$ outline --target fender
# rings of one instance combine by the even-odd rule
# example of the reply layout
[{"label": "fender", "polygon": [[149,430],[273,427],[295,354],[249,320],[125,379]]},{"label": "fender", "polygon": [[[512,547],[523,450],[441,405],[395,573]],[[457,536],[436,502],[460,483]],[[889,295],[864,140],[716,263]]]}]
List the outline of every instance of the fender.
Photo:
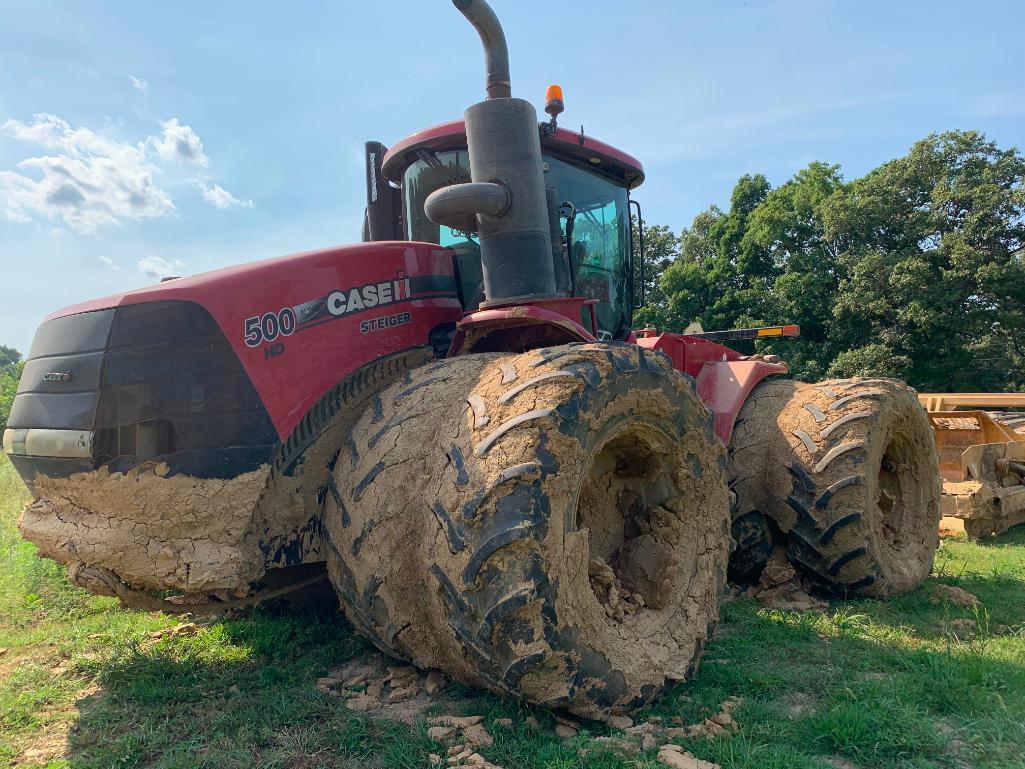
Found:
[{"label": "fender", "polygon": [[767,377],[789,373],[786,363],[770,363],[744,355],[725,346],[687,335],[664,333],[654,336],[637,338],[636,343],[644,348],[661,351],[672,359],[674,368],[694,378],[698,395],[713,414],[715,433],[728,446],[735,424],[737,415],[756,385]]},{"label": "fender", "polygon": [[[461,354],[480,352],[512,352],[573,342],[596,342],[596,324],[594,309],[597,300],[574,297],[535,302],[530,304],[491,308],[470,313],[458,323],[449,352],[449,357]],[[590,310],[591,332],[584,328],[579,321],[585,308]]]}]

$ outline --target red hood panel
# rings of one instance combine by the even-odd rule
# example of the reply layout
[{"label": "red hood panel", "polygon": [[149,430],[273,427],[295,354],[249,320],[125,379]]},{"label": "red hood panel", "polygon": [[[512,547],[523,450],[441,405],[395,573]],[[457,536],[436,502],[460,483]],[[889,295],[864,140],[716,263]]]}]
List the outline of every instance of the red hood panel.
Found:
[{"label": "red hood panel", "polygon": [[451,252],[434,244],[397,241],[359,244],[307,252],[230,267],[78,304],[50,314],[47,319],[147,302],[188,301],[204,306],[221,328],[257,390],[280,436],[284,439],[319,398],[344,377],[377,358],[427,344],[430,331],[441,324],[455,324],[462,316]]}]

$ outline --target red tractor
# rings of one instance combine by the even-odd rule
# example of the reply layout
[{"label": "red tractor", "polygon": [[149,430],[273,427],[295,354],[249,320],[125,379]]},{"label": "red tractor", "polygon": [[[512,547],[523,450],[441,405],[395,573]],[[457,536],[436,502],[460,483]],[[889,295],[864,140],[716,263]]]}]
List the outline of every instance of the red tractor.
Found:
[{"label": "red tractor", "polygon": [[487,99],[468,108],[462,120],[422,131],[390,148],[367,144],[368,203],[363,243],[242,265],[81,304],[50,315],[37,332],[4,436],[4,448],[35,496],[19,525],[43,554],[66,564],[74,582],[137,607],[185,611],[218,610],[306,590],[327,572],[350,622],[387,653],[499,692],[591,716],[634,710],[692,670],[716,616],[728,569],[735,580],[755,579],[774,547],[826,592],[880,597],[913,588],[928,573],[937,544],[939,477],[926,415],[904,383],[880,379],[833,381],[810,385],[784,379],[786,364],[741,354],[704,336],[632,331],[631,191],[645,178],[639,161],[589,136],[557,127],[562,95],[551,90],[544,124],[527,101],[511,97],[506,39],[491,9],[483,0],[453,0],[481,35],[487,60]]}]

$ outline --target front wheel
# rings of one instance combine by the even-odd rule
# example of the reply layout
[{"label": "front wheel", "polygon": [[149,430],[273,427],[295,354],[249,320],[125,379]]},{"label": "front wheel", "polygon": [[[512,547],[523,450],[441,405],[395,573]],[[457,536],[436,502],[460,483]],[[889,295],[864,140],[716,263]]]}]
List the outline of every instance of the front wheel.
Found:
[{"label": "front wheel", "polygon": [[350,446],[339,457],[324,522],[330,544],[329,568],[349,618],[382,648],[426,668],[438,668],[463,681],[545,705],[565,707],[586,717],[628,711],[649,702],[667,681],[686,678],[717,615],[729,542],[724,450],[689,379],[673,370],[666,358],[630,345],[575,344],[516,355],[467,355],[424,367],[382,393],[356,425]]},{"label": "front wheel", "polygon": [[768,380],[758,385],[740,412],[731,442],[731,479],[738,497],[737,520],[763,516],[785,535],[789,558],[808,578],[831,593],[882,596],[913,590],[929,574],[938,544],[940,486],[938,464],[929,423],[913,391],[900,381],[888,379],[848,379],[809,384],[788,380]]}]

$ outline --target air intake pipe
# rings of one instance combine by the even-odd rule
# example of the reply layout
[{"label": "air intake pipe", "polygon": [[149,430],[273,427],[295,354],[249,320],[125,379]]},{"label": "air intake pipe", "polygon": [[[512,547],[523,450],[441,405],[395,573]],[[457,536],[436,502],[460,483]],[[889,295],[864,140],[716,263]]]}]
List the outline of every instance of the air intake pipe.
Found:
[{"label": "air intake pipe", "polygon": [[432,193],[425,202],[425,214],[435,223],[461,230],[477,231],[480,243],[486,307],[560,296],[556,286],[551,235],[536,112],[529,102],[511,97],[508,56],[504,33],[491,7],[483,0],[453,0],[453,4],[477,29],[485,51],[487,99],[468,108],[464,114],[469,156],[471,183],[447,186]]}]

